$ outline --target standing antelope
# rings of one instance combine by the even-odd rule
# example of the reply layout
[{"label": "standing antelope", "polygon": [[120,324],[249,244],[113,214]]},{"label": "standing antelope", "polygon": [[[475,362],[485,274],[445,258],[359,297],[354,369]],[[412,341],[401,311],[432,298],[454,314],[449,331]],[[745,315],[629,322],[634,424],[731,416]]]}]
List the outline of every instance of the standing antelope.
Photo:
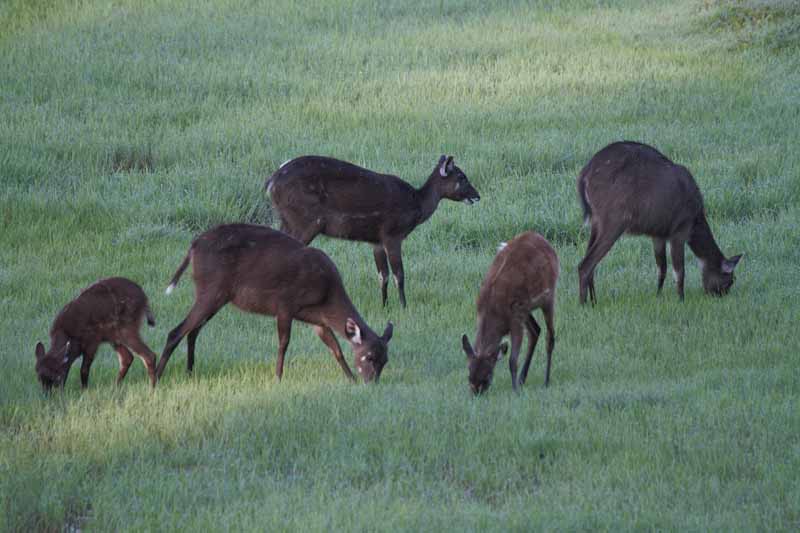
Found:
[{"label": "standing antelope", "polygon": [[378,336],[366,323],[354,307],[343,286],[341,277],[334,263],[320,250],[306,246],[292,237],[264,226],[244,224],[219,225],[198,236],[192,243],[186,256],[173,277],[166,293],[171,293],[188,265],[192,262],[195,287],[195,302],[187,316],[169,335],[157,368],[157,377],[161,377],[172,352],[187,334],[187,371],[193,370],[195,343],[201,329],[229,301],[244,311],[276,317],[279,342],[276,375],[281,380],[293,320],[299,320],[313,325],[316,333],[329,349],[348,378],[355,379],[345,360],[333,331],[348,338],[354,352],[356,368],[366,382],[377,381],[387,361],[388,345],[394,327],[389,322],[382,336]]},{"label": "standing antelope", "polygon": [[506,244],[502,245],[483,281],[477,301],[477,330],[474,350],[465,334],[462,338],[462,346],[467,356],[470,386],[474,394],[480,394],[489,388],[496,363],[509,348],[506,342],[501,343],[502,337],[511,334],[511,352],[509,363],[513,390],[518,390],[517,363],[525,329],[528,333],[529,341],[527,354],[518,385],[524,384],[541,329],[530,312],[536,309],[542,309],[547,329],[547,360],[544,386],[549,386],[552,353],[555,345],[554,316],[556,289],[559,272],[559,261],[556,253],[547,240],[537,233],[529,231],[517,236]]},{"label": "standing antelope", "polygon": [[406,306],[401,243],[416,227],[429,219],[443,198],[473,204],[481,198],[463,172],[454,163],[452,158],[443,155],[423,186],[417,189],[394,175],[380,174],[343,161],[321,156],[304,156],[285,162],[266,182],[266,189],[281,218],[281,230],[307,244],[320,234],[342,239],[372,243],[375,263],[380,276],[382,303],[386,305],[390,264],[402,306]]},{"label": "standing antelope", "polygon": [[684,246],[686,242],[701,262],[703,284],[705,292],[721,296],[728,292],[734,281],[734,269],[742,256],[738,255],[726,260],[716,243],[706,218],[702,195],[690,172],[683,166],[675,164],[651,146],[626,141],[610,144],[595,154],[581,172],[577,181],[578,194],[584,213],[585,220],[591,224],[591,233],[586,254],[579,266],[580,302],[585,304],[588,290],[592,303],[596,302],[594,283],[594,270],[616,241],[625,233],[650,236],[653,240],[655,259],[659,270],[657,294],[661,293],[666,273],[666,243],[670,243],[670,252],[679,298],[684,299]]},{"label": "standing antelope", "polygon": [[36,346],[36,371],[40,382],[45,390],[64,385],[71,366],[76,359],[83,356],[80,373],[82,389],[87,387],[90,369],[99,346],[103,343],[110,343],[118,354],[120,368],[117,379],[118,385],[124,379],[133,360],[131,350],[141,358],[147,369],[152,385],[156,384],[155,365],[156,357],[138,334],[144,317],[150,326],[155,326],[155,320],[149,306],[147,297],[139,285],[125,278],[116,277],[99,280],[85,289],[62,309],[56,317],[50,331],[51,346],[47,352],[40,341]]}]

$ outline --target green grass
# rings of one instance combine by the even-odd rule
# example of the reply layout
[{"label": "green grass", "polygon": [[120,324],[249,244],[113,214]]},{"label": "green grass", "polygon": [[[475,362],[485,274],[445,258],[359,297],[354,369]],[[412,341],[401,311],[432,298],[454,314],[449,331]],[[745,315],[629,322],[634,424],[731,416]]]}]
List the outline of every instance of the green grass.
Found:
[{"label": "green grass", "polygon": [[[800,259],[800,53],[798,8],[787,0],[644,2],[587,0],[489,3],[453,0],[415,4],[342,0],[315,5],[286,1],[196,0],[12,1],[0,3],[0,362],[0,528],[7,530],[598,530],[797,530],[800,526],[800,352],[798,266]],[[83,393],[74,368],[63,394],[43,397],[34,374],[34,348],[63,304],[100,276],[123,275],[138,281],[149,295],[159,325],[142,333],[156,352],[193,302],[189,277],[169,299],[162,292],[195,234],[220,221],[272,221],[262,182],[284,159],[309,153],[333,155],[421,183],[442,153],[452,154],[484,198],[473,208],[447,202],[404,243],[409,310],[400,309],[394,288],[383,310],[368,246],[324,239],[314,242],[337,262],[353,301],[375,330],[395,322],[388,364],[379,387],[351,386],[310,328],[296,324],[282,384],[274,380],[275,321],[225,308],[200,335],[194,377],[185,375],[185,348],[178,348],[158,389],[152,392],[138,359],[122,387],[115,387],[116,356],[103,346]],[[578,171],[596,150],[619,138],[649,142],[691,169],[704,193],[712,227],[725,254],[746,253],[730,296],[720,300],[703,296],[697,266],[689,259],[686,302],[679,303],[670,282],[657,300],[655,265],[648,239],[623,238],[598,269],[598,307],[578,307],[576,269],[587,239],[573,185]],[[539,350],[523,393],[513,394],[506,364],[500,364],[488,395],[475,399],[468,392],[460,334],[475,335],[475,295],[498,242],[531,228],[551,238],[561,260],[552,383],[545,391]]]}]

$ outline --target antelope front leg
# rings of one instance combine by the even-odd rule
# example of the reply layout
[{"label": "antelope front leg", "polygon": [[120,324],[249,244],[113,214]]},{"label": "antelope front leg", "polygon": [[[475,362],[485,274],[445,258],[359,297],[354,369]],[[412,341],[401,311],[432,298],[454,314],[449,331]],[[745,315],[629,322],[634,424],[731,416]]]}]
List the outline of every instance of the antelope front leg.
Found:
[{"label": "antelope front leg", "polygon": [[290,340],[291,332],[291,326],[292,320],[291,316],[285,315],[279,315],[277,321],[277,326],[279,338],[279,349],[276,367],[276,376],[280,382],[282,378],[285,355]]},{"label": "antelope front leg", "polygon": [[387,243],[385,248],[395,279],[399,294],[400,301],[403,308],[407,307],[404,289],[404,273],[401,248],[401,241],[397,240]]},{"label": "antelope front leg", "polygon": [[323,326],[314,326],[314,330],[322,341],[331,351],[338,364],[339,364],[345,374],[351,381],[355,382],[356,378],[351,371],[345,359],[339,344],[330,328]]},{"label": "antelope front leg", "polygon": [[674,275],[676,283],[676,287],[680,300],[684,301],[684,240],[674,239],[670,241],[670,250]]},{"label": "antelope front leg", "polygon": [[521,324],[515,323],[512,327],[510,336],[511,338],[511,353],[509,359],[509,365],[512,381],[512,387],[515,392],[517,392],[519,387],[517,373],[519,352],[522,344],[523,334]]},{"label": "antelope front leg", "polygon": [[90,369],[94,359],[98,346],[99,345],[93,345],[84,350],[80,374],[81,383],[81,387],[85,389],[88,385],[88,380]]},{"label": "antelope front leg", "polygon": [[387,291],[390,273],[387,255],[382,246],[378,245],[373,247],[374,260],[379,274],[381,286],[382,306],[386,306],[388,296]]}]

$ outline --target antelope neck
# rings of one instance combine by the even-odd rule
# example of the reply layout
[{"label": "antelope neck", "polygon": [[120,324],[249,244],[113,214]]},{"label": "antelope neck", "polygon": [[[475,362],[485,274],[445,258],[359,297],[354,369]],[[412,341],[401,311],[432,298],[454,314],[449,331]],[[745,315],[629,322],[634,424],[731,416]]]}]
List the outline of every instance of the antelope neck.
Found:
[{"label": "antelope neck", "polygon": [[478,326],[475,341],[474,349],[476,354],[483,353],[488,350],[494,350],[500,343],[505,333],[502,329],[501,320],[494,320],[484,315],[479,315],[478,320]]},{"label": "antelope neck", "polygon": [[424,185],[416,190],[420,205],[420,218],[417,224],[420,224],[428,220],[436,210],[441,199],[441,196],[433,181],[439,178],[435,175],[431,175]]},{"label": "antelope neck", "polygon": [[688,243],[690,248],[698,258],[702,260],[706,268],[718,270],[724,259],[724,257],[715,240],[706,219],[703,213],[696,222]]}]

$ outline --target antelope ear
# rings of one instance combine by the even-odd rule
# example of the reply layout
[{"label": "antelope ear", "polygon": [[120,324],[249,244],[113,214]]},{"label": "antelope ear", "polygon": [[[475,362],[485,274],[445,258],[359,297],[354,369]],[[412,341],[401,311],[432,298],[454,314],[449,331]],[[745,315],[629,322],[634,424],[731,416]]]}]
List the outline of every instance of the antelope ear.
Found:
[{"label": "antelope ear", "polygon": [[352,343],[357,345],[362,343],[361,333],[360,329],[357,324],[352,318],[348,318],[346,322],[345,332],[348,338]]},{"label": "antelope ear", "polygon": [[462,335],[462,347],[467,356],[468,359],[472,359],[475,358],[475,354],[466,334]]},{"label": "antelope ear", "polygon": [[383,342],[387,343],[391,340],[393,333],[393,326],[392,322],[388,322],[386,327],[382,336]]},{"label": "antelope ear", "polygon": [[496,359],[498,361],[505,355],[508,349],[508,344],[504,341],[499,347]]},{"label": "antelope ear", "polygon": [[447,171],[446,166],[447,156],[445,155],[441,155],[438,163],[437,164],[438,170],[439,168],[439,173],[441,177],[446,177],[447,175]]},{"label": "antelope ear", "polygon": [[36,359],[42,359],[45,355],[45,350],[44,346],[41,342],[37,342],[35,349]]},{"label": "antelope ear", "polygon": [[63,353],[63,363],[67,363],[69,360],[69,355],[71,343],[71,341],[67,341]]},{"label": "antelope ear", "polygon": [[721,266],[721,271],[726,274],[732,273],[740,260],[744,254],[740,254],[730,258],[731,259],[723,259]]},{"label": "antelope ear", "polygon": [[449,156],[447,159],[445,167],[447,174],[451,173],[453,171],[455,164],[454,166],[454,161],[453,156]]}]

